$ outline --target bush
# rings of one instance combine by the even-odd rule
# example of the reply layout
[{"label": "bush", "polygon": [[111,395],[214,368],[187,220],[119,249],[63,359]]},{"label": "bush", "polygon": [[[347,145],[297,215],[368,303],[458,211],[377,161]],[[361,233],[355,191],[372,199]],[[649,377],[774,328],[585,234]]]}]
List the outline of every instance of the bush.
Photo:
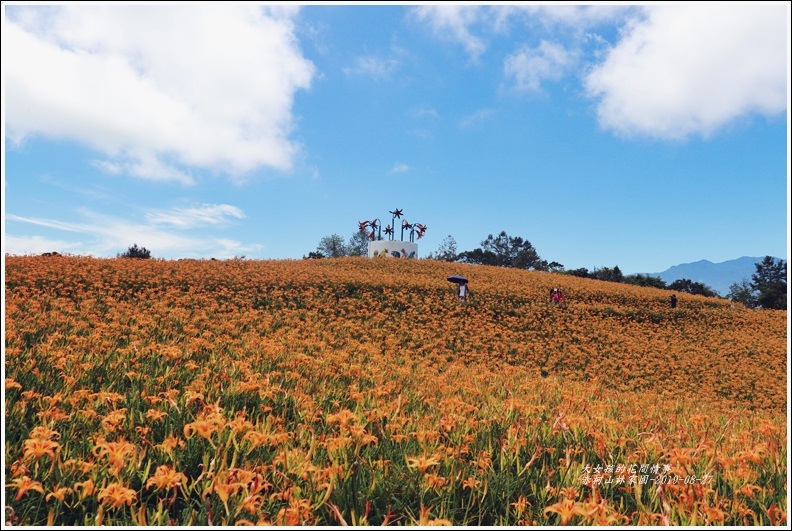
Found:
[{"label": "bush", "polygon": [[125,253],[117,255],[117,257],[122,258],[150,259],[151,255],[151,251],[143,247],[138,248],[137,244],[133,244]]}]

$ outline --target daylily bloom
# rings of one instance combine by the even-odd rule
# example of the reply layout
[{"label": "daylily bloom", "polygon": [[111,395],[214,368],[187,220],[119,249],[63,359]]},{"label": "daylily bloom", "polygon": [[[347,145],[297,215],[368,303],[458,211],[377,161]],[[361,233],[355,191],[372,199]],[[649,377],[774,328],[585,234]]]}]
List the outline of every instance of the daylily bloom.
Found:
[{"label": "daylily bloom", "polygon": [[407,458],[407,464],[409,468],[417,468],[421,473],[425,473],[428,468],[439,464],[441,462],[433,456],[428,457],[422,456],[423,457]]},{"label": "daylily bloom", "polygon": [[134,456],[135,452],[135,446],[124,440],[113,442],[104,442],[99,444],[94,448],[93,453],[95,456],[101,458],[106,457],[111,468],[117,472],[122,468],[129,457]]},{"label": "daylily bloom", "polygon": [[154,475],[147,480],[146,485],[147,489],[154,485],[159,490],[168,490],[180,485],[182,482],[186,482],[186,477],[183,473],[175,471],[174,469],[167,465],[160,465],[157,469]]},{"label": "daylily bloom", "polygon": [[107,505],[111,505],[114,507],[119,507],[122,505],[131,505],[132,502],[136,501],[136,492],[133,490],[125,487],[119,483],[113,483],[101,490],[97,496],[97,500]]},{"label": "daylily bloom", "polygon": [[23,444],[23,459],[36,461],[44,455],[48,455],[53,460],[55,456],[55,453],[61,445],[53,441],[37,439],[27,439]]},{"label": "daylily bloom", "polygon": [[96,490],[93,480],[90,478],[83,482],[78,482],[74,484],[74,492],[80,492],[80,498],[83,499],[87,497],[92,495]]},{"label": "daylily bloom", "polygon": [[145,415],[145,417],[153,422],[159,421],[169,415],[165,412],[160,410],[154,409],[149,409]]},{"label": "daylily bloom", "polygon": [[31,490],[44,494],[44,490],[40,482],[34,481],[29,476],[22,476],[12,480],[11,484],[7,484],[6,487],[13,487],[17,489],[17,493],[16,500],[20,500],[25,493]]},{"label": "daylily bloom", "polygon": [[56,486],[53,491],[46,495],[45,501],[49,501],[51,498],[55,498],[62,502],[63,502],[66,495],[72,493],[73,489],[68,487],[64,487]]},{"label": "daylily bloom", "polygon": [[545,515],[549,513],[557,513],[560,517],[560,525],[567,525],[572,517],[585,515],[585,511],[580,506],[580,504],[569,499],[565,499],[561,501],[545,508],[544,513]]}]

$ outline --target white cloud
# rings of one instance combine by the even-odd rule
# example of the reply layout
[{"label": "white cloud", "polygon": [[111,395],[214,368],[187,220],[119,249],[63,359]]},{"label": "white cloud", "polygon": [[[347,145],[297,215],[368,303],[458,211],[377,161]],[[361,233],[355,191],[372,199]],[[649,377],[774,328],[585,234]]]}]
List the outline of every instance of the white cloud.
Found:
[{"label": "white cloud", "polygon": [[486,120],[494,114],[494,110],[489,108],[482,108],[469,115],[462,118],[459,123],[460,127],[468,127],[476,123]]},{"label": "white cloud", "polygon": [[205,204],[197,207],[177,208],[166,211],[158,211],[146,213],[146,217],[149,222],[155,225],[170,225],[174,227],[188,229],[205,226],[214,226],[226,224],[229,218],[244,219],[245,216],[242,210],[232,205],[222,204]]},{"label": "white cloud", "polygon": [[18,144],[35,135],[79,141],[107,155],[106,165],[140,178],[172,180],[191,183],[188,168],[203,168],[239,176],[263,166],[288,171],[300,147],[289,139],[293,126],[292,107],[295,91],[309,88],[315,67],[301,55],[296,40],[292,19],[297,10],[282,6],[226,3],[220,4],[103,6],[99,5],[29,6],[6,7],[4,31],[4,78],[6,94],[6,130],[8,138]]},{"label": "white cloud", "polygon": [[480,37],[473,35],[470,29],[474,24],[480,20],[481,11],[477,6],[457,5],[444,5],[425,5],[416,7],[413,11],[414,16],[420,21],[428,23],[436,35],[447,40],[461,43],[473,60],[477,60],[486,49],[486,42]]},{"label": "white cloud", "polygon": [[365,75],[377,80],[387,80],[391,75],[399,67],[399,61],[394,59],[386,59],[373,56],[364,56],[356,58],[355,67],[343,69],[346,75]]},{"label": "white cloud", "polygon": [[4,238],[3,247],[3,253],[20,256],[35,254],[40,254],[53,251],[63,254],[84,255],[82,243],[76,242],[71,242],[59,239],[51,239],[40,236],[23,237],[5,234]]},{"label": "white cloud", "polygon": [[397,173],[403,173],[408,171],[411,169],[409,165],[401,163],[394,165],[389,172],[390,173],[392,174]]},{"label": "white cloud", "polygon": [[172,165],[169,165],[158,159],[150,153],[142,153],[136,158],[120,158],[114,161],[106,160],[97,160],[91,161],[91,165],[104,172],[113,175],[127,175],[150,181],[172,181],[179,182],[185,185],[192,185],[196,183],[191,176]]},{"label": "white cloud", "polygon": [[512,80],[515,88],[520,91],[539,91],[544,80],[559,80],[569,71],[576,61],[575,54],[566,50],[563,46],[543,40],[537,48],[524,47],[506,58],[504,65],[504,73],[507,80]]},{"label": "white cloud", "polygon": [[438,112],[435,108],[425,107],[414,110],[412,113],[412,116],[418,118],[428,117],[433,118],[439,118],[440,116]]},{"label": "white cloud", "polygon": [[675,4],[667,6],[646,6],[646,20],[637,21],[629,28],[624,37],[609,53],[604,61],[590,72],[585,81],[589,94],[599,100],[598,117],[602,126],[621,134],[641,134],[660,138],[681,139],[691,135],[707,136],[735,119],[754,113],[770,116],[782,113],[787,109],[789,60],[789,6],[744,4],[738,5]]}]

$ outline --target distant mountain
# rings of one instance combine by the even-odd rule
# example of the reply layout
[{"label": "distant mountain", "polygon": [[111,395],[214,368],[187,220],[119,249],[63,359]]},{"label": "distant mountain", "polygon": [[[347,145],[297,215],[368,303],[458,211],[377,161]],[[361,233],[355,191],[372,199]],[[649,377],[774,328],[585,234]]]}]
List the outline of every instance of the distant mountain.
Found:
[{"label": "distant mountain", "polygon": [[751,280],[752,275],[756,272],[755,264],[762,261],[765,257],[742,257],[737,259],[716,263],[706,260],[701,260],[696,262],[676,265],[660,273],[650,273],[651,276],[658,277],[668,284],[681,279],[687,279],[707,285],[722,296],[728,295],[731,285],[744,279]]}]

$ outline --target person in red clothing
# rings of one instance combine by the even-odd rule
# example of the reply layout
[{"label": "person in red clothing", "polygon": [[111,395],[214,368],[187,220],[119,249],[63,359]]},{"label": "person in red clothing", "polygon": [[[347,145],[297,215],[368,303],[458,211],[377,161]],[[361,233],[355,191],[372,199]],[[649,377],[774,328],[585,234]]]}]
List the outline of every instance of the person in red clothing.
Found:
[{"label": "person in red clothing", "polygon": [[551,295],[551,302],[555,304],[561,304],[563,301],[563,294],[560,288],[553,288]]}]

